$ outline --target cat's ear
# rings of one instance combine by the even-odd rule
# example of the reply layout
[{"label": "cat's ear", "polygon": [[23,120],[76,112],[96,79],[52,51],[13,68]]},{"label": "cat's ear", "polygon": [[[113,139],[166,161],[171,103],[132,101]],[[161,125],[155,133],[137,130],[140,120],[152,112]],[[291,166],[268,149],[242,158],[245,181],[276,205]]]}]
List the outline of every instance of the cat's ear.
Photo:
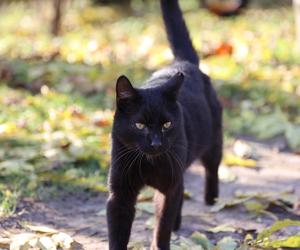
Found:
[{"label": "cat's ear", "polygon": [[176,100],[178,94],[183,83],[184,79],[184,74],[181,72],[179,72],[177,73],[169,79],[169,80],[163,87],[163,92],[165,96],[171,100]]},{"label": "cat's ear", "polygon": [[132,85],[129,80],[126,76],[122,75],[117,79],[116,88],[116,95],[117,101],[128,100],[133,99],[137,96],[137,92]]}]

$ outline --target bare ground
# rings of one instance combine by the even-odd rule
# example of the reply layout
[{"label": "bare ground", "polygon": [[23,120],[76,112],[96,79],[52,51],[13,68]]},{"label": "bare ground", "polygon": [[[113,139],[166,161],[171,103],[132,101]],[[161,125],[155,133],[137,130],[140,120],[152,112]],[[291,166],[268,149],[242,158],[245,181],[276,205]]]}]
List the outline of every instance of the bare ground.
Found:
[{"label": "bare ground", "polygon": [[[22,224],[27,222],[33,224],[48,226],[69,234],[77,241],[83,245],[84,249],[93,250],[107,249],[107,232],[105,215],[101,212],[105,207],[106,194],[102,194],[92,195],[89,193],[80,192],[74,196],[66,195],[46,201],[41,201],[23,200],[18,206],[16,216],[0,220],[0,234],[6,232],[16,233],[24,230]],[[185,177],[186,189],[192,193],[191,199],[184,201],[182,228],[175,234],[188,236],[195,231],[205,232],[212,241],[214,241],[227,234],[242,239],[245,233],[258,231],[272,223],[273,219],[267,216],[263,216],[258,219],[251,216],[241,207],[237,207],[223,210],[217,213],[211,213],[210,208],[204,205],[203,200],[203,168],[197,163],[190,168]],[[221,197],[233,197],[235,190],[250,191],[264,191],[281,192],[288,189],[293,189],[300,199],[300,156],[293,154],[279,152],[270,146],[251,142],[259,157],[258,163],[259,168],[250,168],[238,167],[232,168],[232,172],[238,177],[235,182],[227,183],[220,183]],[[148,247],[151,240],[151,230],[145,228],[145,222],[150,215],[144,213],[137,217],[134,223],[131,238],[132,240],[142,242]],[[219,225],[227,223],[236,228],[241,228],[235,233],[222,233],[214,234],[206,232],[208,228]],[[300,216],[285,211],[279,208],[274,207],[271,211],[280,218],[287,218],[300,219]]]}]

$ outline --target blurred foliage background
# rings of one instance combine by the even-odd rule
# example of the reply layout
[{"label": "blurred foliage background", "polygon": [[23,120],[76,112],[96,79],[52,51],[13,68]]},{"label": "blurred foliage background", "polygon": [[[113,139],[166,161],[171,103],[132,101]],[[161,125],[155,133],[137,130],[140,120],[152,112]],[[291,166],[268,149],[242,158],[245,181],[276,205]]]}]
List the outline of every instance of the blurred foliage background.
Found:
[{"label": "blurred foliage background", "polygon": [[[121,3],[113,0],[69,1],[46,0],[8,1],[0,2],[0,189],[0,216],[13,213],[18,199],[25,196],[43,199],[53,195],[58,195],[62,189],[67,192],[80,189],[85,190],[106,191],[106,177],[110,154],[110,131],[114,108],[114,87],[116,78],[124,73],[138,86],[154,71],[171,62],[173,57],[168,45],[161,19],[158,1],[126,0]],[[181,2],[194,44],[202,58],[200,68],[211,76],[224,106],[224,125],[227,142],[236,136],[249,136],[261,140],[273,140],[279,137],[283,144],[281,149],[300,153],[300,53],[296,45],[296,32],[293,8],[290,1],[251,0],[249,7],[238,16],[227,18],[221,18],[203,9],[197,0],[186,0]],[[63,2],[58,13],[56,7]]]}]

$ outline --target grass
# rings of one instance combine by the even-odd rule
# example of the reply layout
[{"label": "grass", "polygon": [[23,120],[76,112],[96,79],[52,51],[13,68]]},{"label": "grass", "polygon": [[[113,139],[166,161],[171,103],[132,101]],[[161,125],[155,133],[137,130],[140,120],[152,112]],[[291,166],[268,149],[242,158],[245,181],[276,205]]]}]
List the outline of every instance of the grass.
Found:
[{"label": "grass", "polygon": [[[130,16],[117,7],[93,7],[75,1],[67,10],[64,19],[62,36],[54,38],[48,34],[49,15],[47,11],[41,15],[38,9],[47,4],[46,2],[29,5],[21,3],[13,3],[0,8],[0,170],[0,216],[14,212],[18,198],[25,196],[43,197],[51,189],[62,186],[70,190],[81,188],[90,190],[105,191],[107,169],[109,165],[110,142],[110,128],[112,123],[114,104],[114,84],[117,77],[125,73],[136,85],[140,85],[153,71],[172,61],[172,55],[166,39],[157,4],[152,3],[148,11],[142,6],[136,7],[135,14]],[[202,9],[196,9],[194,0],[184,2],[185,15],[195,46],[202,55],[201,68],[212,77],[225,108],[224,117],[224,124],[226,136],[250,134],[262,139],[268,139],[277,136],[283,136],[292,151],[300,152],[300,70],[297,64],[299,60],[295,49],[293,14],[291,6],[266,9],[252,8],[239,17],[222,19],[212,15]],[[222,51],[217,49],[225,45],[231,49]]]}]

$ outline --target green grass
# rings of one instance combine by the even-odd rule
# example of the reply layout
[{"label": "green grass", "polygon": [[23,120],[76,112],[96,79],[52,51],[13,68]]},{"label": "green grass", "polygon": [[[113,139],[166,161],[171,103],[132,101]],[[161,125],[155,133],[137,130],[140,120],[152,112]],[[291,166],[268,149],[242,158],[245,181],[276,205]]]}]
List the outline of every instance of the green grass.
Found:
[{"label": "green grass", "polygon": [[[10,4],[0,10],[0,168],[0,216],[14,211],[18,198],[24,196],[44,196],[50,189],[55,191],[57,187],[63,187],[71,191],[80,188],[92,190],[105,191],[107,169],[109,165],[110,142],[110,134],[114,105],[114,86],[116,78],[125,73],[136,85],[140,85],[153,71],[172,61],[172,56],[166,39],[157,4],[152,3],[150,8],[137,7],[135,14],[131,16],[114,7],[93,7],[79,4],[75,1],[74,5],[68,9],[64,18],[62,35],[53,39],[48,32],[49,13],[39,14],[40,5],[25,5],[21,3]],[[268,139],[277,136],[285,137],[290,148],[295,151],[300,151],[300,86],[299,53],[295,50],[293,13],[292,8],[282,7],[267,9],[252,8],[243,15],[234,18],[222,19],[212,15],[202,9],[195,9],[195,1],[185,1],[184,6],[186,19],[196,48],[203,55],[209,54],[222,43],[228,43],[233,49],[233,54],[209,56],[201,61],[201,68],[212,77],[225,108],[224,115],[224,124],[226,135],[250,134],[262,139]]]},{"label": "green grass", "polygon": [[0,139],[1,145],[0,154],[1,160],[0,164],[1,174],[1,203],[8,208],[6,195],[22,196],[28,196],[43,195],[43,187],[53,183],[71,186],[77,191],[78,187],[105,191],[106,173],[109,162],[109,134],[112,117],[112,112],[104,109],[100,103],[98,108],[92,100],[87,100],[76,94],[71,95],[52,91],[43,86],[43,94],[33,95],[23,90],[12,89],[2,84],[0,88],[1,95],[0,102],[3,108],[0,117],[1,124],[0,129]]}]

